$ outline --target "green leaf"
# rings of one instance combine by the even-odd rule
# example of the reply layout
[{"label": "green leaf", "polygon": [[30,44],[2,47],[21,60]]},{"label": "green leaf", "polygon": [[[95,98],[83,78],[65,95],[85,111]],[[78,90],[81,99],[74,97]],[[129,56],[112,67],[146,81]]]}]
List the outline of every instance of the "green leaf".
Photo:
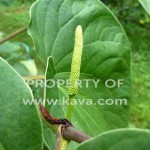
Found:
[{"label": "green leaf", "polygon": [[79,150],[99,150],[135,150],[148,150],[150,146],[150,132],[149,130],[139,129],[117,129],[119,130],[115,130],[108,132],[104,133],[85,142],[79,145],[80,146],[76,149]]},{"label": "green leaf", "polygon": [[31,105],[25,105],[24,101],[28,100],[26,99],[32,100],[33,98],[31,91],[25,82],[13,68],[5,61],[1,58],[0,59],[0,71],[1,69],[0,78],[0,104],[1,108],[0,123],[0,141],[4,149],[11,150],[28,150],[26,149],[35,150],[42,150],[42,138],[41,121],[39,117],[39,113],[34,103]]},{"label": "green leaf", "polygon": [[147,13],[150,15],[150,1],[148,0],[139,0],[139,1]]},{"label": "green leaf", "polygon": [[[74,33],[77,26],[81,25],[83,29],[84,44],[80,78],[81,80],[86,79],[96,80],[101,80],[96,89],[93,82],[90,82],[89,86],[87,89],[85,81],[80,89],[80,86],[76,98],[81,100],[86,99],[92,99],[93,105],[79,104],[75,105],[73,109],[72,122],[75,127],[88,134],[95,136],[102,132],[112,129],[127,127],[129,120],[129,106],[131,95],[130,65],[130,46],[124,30],[112,13],[103,3],[97,0],[37,0],[31,8],[30,15],[31,13],[31,19],[28,31],[32,38],[35,44],[37,53],[46,66],[47,57],[52,56],[56,70],[56,73],[53,79],[55,80],[62,79],[64,80],[69,79],[71,66],[72,55],[74,44]],[[66,86],[62,86],[58,85],[53,88],[46,88],[46,98],[51,100],[51,98],[59,100],[57,104],[49,107],[52,114],[57,117],[65,118],[66,116],[67,104],[61,104],[63,97],[67,98],[68,91]],[[114,102],[117,99],[127,99],[128,105],[95,105],[99,98],[106,100],[111,98]],[[109,88],[104,85],[104,82],[108,79],[113,79],[116,81],[119,79],[124,79],[124,84],[119,88]],[[55,88],[55,94],[53,91]]]}]

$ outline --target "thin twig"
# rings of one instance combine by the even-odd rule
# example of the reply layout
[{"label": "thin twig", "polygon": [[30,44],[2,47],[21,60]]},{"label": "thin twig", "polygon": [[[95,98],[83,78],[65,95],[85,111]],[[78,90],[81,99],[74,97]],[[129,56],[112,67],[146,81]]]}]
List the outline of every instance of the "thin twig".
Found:
[{"label": "thin twig", "polygon": [[20,29],[16,31],[4,38],[5,39],[0,40],[0,44],[1,44],[11,39],[24,32],[27,31],[27,27],[24,27],[20,28]]}]

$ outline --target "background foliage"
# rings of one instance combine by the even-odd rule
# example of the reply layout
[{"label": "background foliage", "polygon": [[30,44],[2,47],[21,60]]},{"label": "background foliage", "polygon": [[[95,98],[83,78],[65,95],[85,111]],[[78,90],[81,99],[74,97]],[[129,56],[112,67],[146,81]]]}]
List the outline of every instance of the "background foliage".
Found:
[{"label": "background foliage", "polygon": [[119,20],[122,24],[127,34],[131,44],[132,48],[132,62],[131,66],[133,89],[132,101],[131,110],[131,122],[133,126],[145,128],[150,128],[150,117],[149,119],[150,108],[149,104],[150,100],[150,83],[148,82],[150,78],[150,70],[149,66],[150,62],[150,41],[149,43],[150,37],[150,17],[145,11],[138,1],[130,0],[132,1],[119,0],[113,1],[115,0],[106,0],[108,1],[103,0],[115,14]]}]

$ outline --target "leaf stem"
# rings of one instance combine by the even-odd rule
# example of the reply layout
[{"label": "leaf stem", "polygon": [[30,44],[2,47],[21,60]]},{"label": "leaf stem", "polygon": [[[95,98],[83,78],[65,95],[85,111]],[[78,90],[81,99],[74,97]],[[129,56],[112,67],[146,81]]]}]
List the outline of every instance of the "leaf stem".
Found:
[{"label": "leaf stem", "polygon": [[60,150],[66,150],[67,148],[68,143],[69,145],[69,141],[63,138],[62,137],[62,141],[60,146]]},{"label": "leaf stem", "polygon": [[61,132],[62,128],[62,124],[61,126],[60,124],[57,130],[57,139],[56,150],[66,150],[67,146],[69,142],[69,141],[63,138],[62,135],[62,130]]},{"label": "leaf stem", "polygon": [[71,103],[71,102],[75,95],[69,95],[69,101],[67,113],[66,118],[66,120],[67,118],[70,122],[71,118],[73,107]]}]

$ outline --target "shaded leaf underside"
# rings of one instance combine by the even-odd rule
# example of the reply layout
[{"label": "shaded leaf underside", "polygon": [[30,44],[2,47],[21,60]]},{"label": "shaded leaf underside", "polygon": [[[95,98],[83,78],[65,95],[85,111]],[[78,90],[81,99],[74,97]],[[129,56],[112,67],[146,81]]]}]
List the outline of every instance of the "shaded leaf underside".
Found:
[{"label": "shaded leaf underside", "polygon": [[127,150],[125,149],[132,150],[138,149],[141,150],[148,150],[150,146],[150,142],[149,144],[150,138],[150,132],[149,130],[139,129],[117,129],[119,130],[115,130],[108,132],[104,133],[96,137],[81,144],[80,145],[77,149],[78,150],[94,150],[92,149],[99,150]]},{"label": "shaded leaf underside", "polygon": [[34,104],[30,105],[25,105],[23,101],[24,100],[26,101],[27,99],[32,100],[33,98],[31,91],[24,81],[11,66],[1,58],[0,59],[0,71],[1,69],[0,78],[0,105],[1,109],[0,120],[0,141],[3,148],[9,150],[25,150],[29,149],[32,150],[41,150],[42,148],[42,135],[41,122],[39,118],[39,114],[37,109],[35,105]]}]

